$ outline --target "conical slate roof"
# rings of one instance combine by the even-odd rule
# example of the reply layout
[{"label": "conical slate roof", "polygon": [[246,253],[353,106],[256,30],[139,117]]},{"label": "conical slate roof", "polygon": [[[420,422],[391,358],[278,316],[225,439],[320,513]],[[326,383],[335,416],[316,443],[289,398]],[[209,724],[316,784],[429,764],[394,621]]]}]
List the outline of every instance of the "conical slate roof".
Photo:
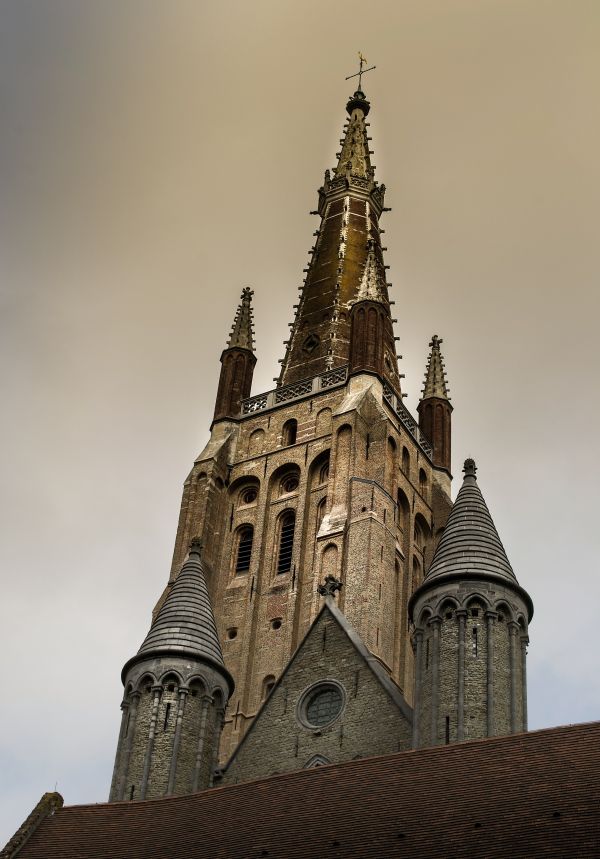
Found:
[{"label": "conical slate roof", "polygon": [[245,287],[242,292],[240,304],[238,306],[229,338],[227,348],[240,348],[254,351],[253,325],[253,315],[251,303],[253,292],[249,287]]},{"label": "conical slate roof", "polygon": [[224,664],[222,653],[201,559],[201,544],[199,540],[192,542],[188,559],[184,564],[166,599],[155,618],[148,633],[135,657],[127,663],[123,670],[124,674],[129,666],[144,656],[174,654],[201,661],[205,660],[222,669],[227,678],[233,683]]},{"label": "conical slate roof", "polygon": [[467,459],[464,466],[465,478],[454,504],[441,539],[434,556],[429,570],[425,578],[425,583],[445,575],[472,577],[490,575],[506,579],[515,584],[516,578],[477,482],[475,461]]},{"label": "conical slate roof", "polygon": [[425,376],[425,381],[421,399],[426,399],[432,397],[450,400],[446,383],[444,366],[440,346],[440,344],[444,341],[434,334],[429,345],[431,349]]}]

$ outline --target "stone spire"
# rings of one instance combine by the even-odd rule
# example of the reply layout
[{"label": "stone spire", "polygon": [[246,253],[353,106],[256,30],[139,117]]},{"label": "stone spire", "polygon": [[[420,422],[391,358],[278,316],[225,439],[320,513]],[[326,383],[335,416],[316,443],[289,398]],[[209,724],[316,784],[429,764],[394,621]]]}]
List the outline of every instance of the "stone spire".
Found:
[{"label": "stone spire", "polygon": [[429,344],[430,350],[422,396],[418,406],[419,428],[424,435],[433,445],[433,464],[447,472],[442,480],[447,482],[446,491],[450,493],[451,461],[451,415],[453,408],[450,402],[449,392],[446,383],[446,377],[440,344],[444,341],[434,334]]},{"label": "stone spire", "polygon": [[334,173],[336,178],[350,176],[365,179],[372,179],[374,175],[374,169],[371,164],[366,119],[370,109],[370,104],[361,90],[357,90],[349,100],[346,109],[350,116]]},{"label": "stone spire", "polygon": [[245,287],[242,292],[240,304],[238,306],[229,338],[227,346],[228,349],[235,348],[246,349],[254,353],[254,338],[252,301],[253,291],[250,287]]},{"label": "stone spire", "polygon": [[201,542],[193,539],[188,557],[152,624],[138,652],[124,666],[121,677],[126,691],[121,707],[123,712],[109,801],[153,798],[166,795],[190,793],[211,786],[215,769],[226,704],[234,690],[234,682],[224,663],[201,558]]},{"label": "stone spire", "polygon": [[213,421],[236,419],[240,415],[242,400],[250,396],[253,375],[256,359],[254,352],[253,317],[251,302],[253,292],[249,287],[245,287],[242,292],[227,345],[221,356],[221,368]]},{"label": "stone spire", "polygon": [[464,464],[464,480],[453,506],[448,520],[425,580],[430,581],[436,578],[451,576],[469,577],[487,575],[504,579],[516,584],[515,575],[477,482],[475,461],[468,458]]},{"label": "stone spire", "polygon": [[446,383],[446,377],[440,345],[444,341],[434,334],[429,344],[431,349],[425,376],[425,381],[422,393],[422,399],[433,397],[446,399],[450,399]]},{"label": "stone spire", "polygon": [[369,238],[367,256],[356,299],[353,303],[366,300],[386,304],[385,291],[385,283],[382,277],[375,252],[375,241]]},{"label": "stone spire", "polygon": [[413,733],[414,747],[527,731],[526,653],[528,641],[528,626],[533,613],[532,599],[518,583],[477,482],[475,461],[467,459],[464,465],[465,476],[427,575],[409,600],[409,619],[414,623],[415,681]]},{"label": "stone spire", "polygon": [[290,337],[284,343],[286,350],[278,383],[285,386],[350,364],[351,308],[360,297],[380,302],[384,317],[380,332],[383,374],[396,392],[400,393],[400,381],[385,271],[379,219],[384,209],[385,186],[377,183],[372,163],[367,118],[371,106],[360,88],[350,98],[346,107],[349,117],[342,136],[336,166],[332,171],[326,170],[324,184],[319,190],[318,210],[313,213],[320,216],[320,225],[314,234],[316,239],[311,249],[294,321],[290,326]]},{"label": "stone spire", "polygon": [[123,678],[134,663],[150,655],[177,654],[201,661],[208,661],[225,673],[233,689],[233,681],[225,667],[201,559],[202,543],[198,540],[192,540],[188,557],[155,618],[147,635],[139,649],[137,655],[128,661],[123,670]]}]

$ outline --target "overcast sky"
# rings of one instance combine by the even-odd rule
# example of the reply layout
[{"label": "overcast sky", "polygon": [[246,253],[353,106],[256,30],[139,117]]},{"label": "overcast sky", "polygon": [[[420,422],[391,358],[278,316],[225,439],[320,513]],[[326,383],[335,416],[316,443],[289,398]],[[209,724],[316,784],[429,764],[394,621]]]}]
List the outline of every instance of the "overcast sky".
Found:
[{"label": "overcast sky", "polygon": [[68,804],[107,799],[119,723],[120,670],[147,633],[152,607],[167,580],[183,480],[207,437],[218,377],[218,362],[242,287],[254,287],[258,360],[254,392],[271,389],[317,220],[310,217],[325,168],[333,166],[358,49],[378,68],[365,77],[377,178],[388,186],[385,242],[410,409],[416,408],[431,334],[441,335],[452,396],[455,493],[465,456],[476,457],[480,484],[520,582],[535,600],[529,662],[530,728],[598,719],[599,500],[597,342],[600,260],[600,126],[598,111],[600,4],[595,0],[438,0],[205,2],[124,0],[1,0],[0,5],[0,339],[3,403],[1,475],[3,597],[0,604],[3,705],[0,710],[0,843],[8,838],[44,792],[57,786]]}]

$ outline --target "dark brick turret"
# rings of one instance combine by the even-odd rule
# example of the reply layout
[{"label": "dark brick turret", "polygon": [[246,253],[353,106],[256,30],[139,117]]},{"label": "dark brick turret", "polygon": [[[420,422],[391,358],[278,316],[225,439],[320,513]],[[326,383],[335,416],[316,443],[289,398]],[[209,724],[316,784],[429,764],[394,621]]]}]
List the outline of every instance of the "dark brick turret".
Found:
[{"label": "dark brick turret", "polygon": [[430,344],[431,350],[425,377],[425,383],[421,400],[418,406],[419,428],[433,445],[433,461],[435,466],[445,469],[450,475],[451,467],[451,420],[452,406],[449,398],[440,346],[443,341],[434,334]]},{"label": "dark brick turret", "polygon": [[243,290],[240,304],[237,311],[227,347],[221,355],[221,368],[213,422],[238,416],[241,409],[241,402],[250,395],[252,380],[256,359],[254,351],[251,298],[254,292],[248,287]]}]

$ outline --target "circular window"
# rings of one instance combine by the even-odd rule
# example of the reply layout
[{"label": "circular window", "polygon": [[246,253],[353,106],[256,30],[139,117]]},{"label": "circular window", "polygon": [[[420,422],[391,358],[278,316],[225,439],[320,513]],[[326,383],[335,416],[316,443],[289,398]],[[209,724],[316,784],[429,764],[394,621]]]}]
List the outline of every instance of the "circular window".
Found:
[{"label": "circular window", "polygon": [[291,475],[283,478],[281,484],[281,488],[283,493],[290,493],[294,492],[298,489],[299,483],[298,477],[294,475]]},{"label": "circular window", "polygon": [[251,504],[255,502],[257,498],[258,493],[256,488],[252,487],[246,489],[241,492],[240,496],[240,500],[242,504]]},{"label": "circular window", "polygon": [[326,727],[336,720],[344,708],[345,698],[343,687],[334,681],[329,681],[314,685],[305,692],[299,703],[298,716],[301,723],[306,727],[316,729]]}]

